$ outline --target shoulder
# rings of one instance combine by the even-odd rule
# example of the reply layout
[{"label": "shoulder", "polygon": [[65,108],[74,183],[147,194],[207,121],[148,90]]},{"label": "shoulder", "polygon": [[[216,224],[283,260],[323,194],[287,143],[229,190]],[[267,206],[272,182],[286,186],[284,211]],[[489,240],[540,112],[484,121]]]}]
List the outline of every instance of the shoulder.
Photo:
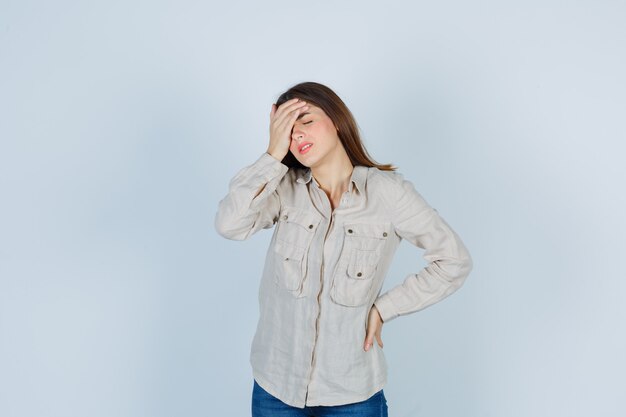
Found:
[{"label": "shoulder", "polygon": [[373,191],[380,197],[391,212],[395,212],[407,210],[413,211],[420,211],[429,208],[429,204],[419,191],[416,188],[413,182],[407,179],[403,173],[396,171],[387,171],[372,167],[369,170],[368,183]]},{"label": "shoulder", "polygon": [[397,198],[402,191],[403,185],[406,180],[402,172],[382,170],[375,167],[367,167],[368,170],[367,181],[369,187],[370,185],[375,192],[389,198]]}]

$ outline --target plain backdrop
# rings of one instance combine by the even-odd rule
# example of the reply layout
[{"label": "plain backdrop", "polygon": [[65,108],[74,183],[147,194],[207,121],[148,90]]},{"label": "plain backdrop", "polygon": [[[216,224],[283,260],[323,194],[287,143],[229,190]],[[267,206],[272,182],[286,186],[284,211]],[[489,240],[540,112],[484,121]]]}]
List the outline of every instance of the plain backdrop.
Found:
[{"label": "plain backdrop", "polygon": [[[384,388],[391,417],[484,417],[623,416],[626,363],[625,185],[626,5],[623,1],[309,1],[222,2],[202,1],[0,1],[0,416],[5,417],[100,417],[249,416],[252,385],[249,351],[258,316],[257,290],[271,229],[240,243],[219,237],[213,226],[218,201],[225,196],[229,179],[267,149],[270,106],[287,87],[302,81],[319,81],[337,91],[356,117],[366,147],[379,163],[394,163],[460,235],[473,256],[474,267],[463,288],[442,302],[384,325],[382,335],[389,367],[389,382]],[[384,292],[424,266],[421,250],[403,241],[385,281]]]}]

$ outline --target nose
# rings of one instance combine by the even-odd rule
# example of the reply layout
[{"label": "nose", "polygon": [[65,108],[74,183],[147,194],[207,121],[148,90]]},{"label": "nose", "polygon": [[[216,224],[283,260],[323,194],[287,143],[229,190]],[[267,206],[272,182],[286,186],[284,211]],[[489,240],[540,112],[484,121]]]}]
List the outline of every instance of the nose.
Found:
[{"label": "nose", "polygon": [[292,133],[292,139],[296,141],[302,141],[304,134],[299,130],[294,129],[294,130]]}]

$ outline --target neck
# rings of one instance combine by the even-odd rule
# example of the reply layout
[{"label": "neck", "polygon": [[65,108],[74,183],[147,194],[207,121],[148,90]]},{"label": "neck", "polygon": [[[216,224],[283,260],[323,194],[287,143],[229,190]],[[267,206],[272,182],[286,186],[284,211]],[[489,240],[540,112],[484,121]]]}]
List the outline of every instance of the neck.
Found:
[{"label": "neck", "polygon": [[329,194],[334,195],[341,194],[348,189],[352,173],[354,168],[346,154],[344,158],[338,158],[334,161],[328,161],[323,164],[311,168],[312,175],[319,185],[319,187]]}]

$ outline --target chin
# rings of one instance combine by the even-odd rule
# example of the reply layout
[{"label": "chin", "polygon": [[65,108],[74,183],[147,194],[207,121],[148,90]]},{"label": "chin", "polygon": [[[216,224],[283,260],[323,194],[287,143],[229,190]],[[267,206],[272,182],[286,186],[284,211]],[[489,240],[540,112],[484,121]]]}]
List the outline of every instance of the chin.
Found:
[{"label": "chin", "polygon": [[[310,168],[318,163],[322,158],[320,155],[303,155],[302,154],[303,158],[296,157],[295,159],[299,162],[304,166],[308,168]],[[296,152],[298,152],[297,149]]]},{"label": "chin", "polygon": [[[295,159],[302,165],[306,167],[310,167],[310,159],[308,163],[307,162],[302,160],[302,158],[297,157],[295,153],[292,152],[292,155],[293,153]],[[297,150],[296,151],[297,153]]]},{"label": "chin", "polygon": [[311,165],[305,162],[298,160],[300,163],[302,165],[307,168],[310,168]]}]

